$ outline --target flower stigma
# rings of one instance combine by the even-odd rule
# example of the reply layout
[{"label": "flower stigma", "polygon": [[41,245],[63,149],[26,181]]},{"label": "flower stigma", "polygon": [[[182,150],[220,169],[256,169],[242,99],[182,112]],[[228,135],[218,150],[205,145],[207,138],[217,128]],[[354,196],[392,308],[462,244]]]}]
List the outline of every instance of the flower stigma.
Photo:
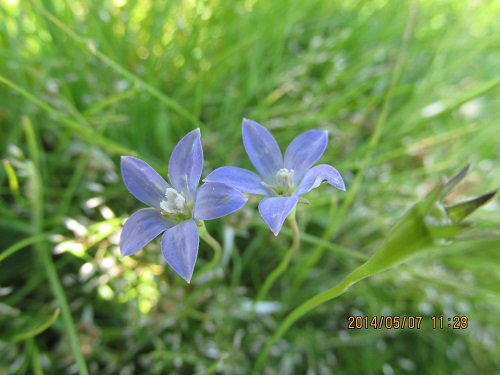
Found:
[{"label": "flower stigma", "polygon": [[283,168],[278,171],[276,175],[277,185],[277,192],[281,194],[288,194],[290,193],[292,189],[293,181],[294,170],[292,169],[289,170],[285,168]]}]

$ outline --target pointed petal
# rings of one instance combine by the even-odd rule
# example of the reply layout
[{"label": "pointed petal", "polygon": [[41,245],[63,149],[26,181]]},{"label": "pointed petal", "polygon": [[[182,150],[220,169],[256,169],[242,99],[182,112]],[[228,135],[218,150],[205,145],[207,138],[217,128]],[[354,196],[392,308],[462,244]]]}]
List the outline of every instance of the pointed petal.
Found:
[{"label": "pointed petal", "polygon": [[165,195],[166,189],[170,187],[168,183],[150,166],[145,162],[136,158],[128,156],[121,156],[121,171],[123,180],[128,190],[139,200],[149,206],[160,209],[160,202],[165,199]]},{"label": "pointed petal", "polygon": [[333,186],[341,190],[345,191],[345,185],[343,180],[339,172],[333,167],[325,164],[321,164],[312,168],[307,172],[297,188],[294,194],[298,195],[302,195],[319,186],[322,182],[326,181]]},{"label": "pointed petal", "polygon": [[277,236],[281,229],[286,218],[291,211],[296,205],[299,197],[295,195],[291,197],[279,197],[265,198],[260,202],[258,207],[261,215],[268,225],[273,233]]},{"label": "pointed petal", "polygon": [[188,201],[193,202],[195,197],[202,171],[203,163],[203,152],[200,137],[200,129],[195,129],[182,138],[175,147],[169,161],[169,177],[173,188],[182,193]]},{"label": "pointed petal", "polygon": [[139,251],[161,233],[175,225],[172,222],[155,209],[151,208],[147,208],[138,211],[131,216],[125,223],[121,233],[120,242],[121,256],[127,256],[132,255]]},{"label": "pointed petal", "polygon": [[193,212],[193,218],[200,220],[209,220],[225,216],[243,207],[247,200],[247,198],[241,192],[222,183],[213,182],[202,185],[198,190]]},{"label": "pointed petal", "polygon": [[464,179],[468,172],[470,168],[470,163],[465,166],[465,167],[449,180],[445,183],[444,188],[441,192],[440,197],[439,195],[439,200],[441,200],[449,194],[454,188],[457,185]]},{"label": "pointed petal", "polygon": [[203,181],[208,183],[215,182],[223,183],[242,192],[255,194],[270,195],[269,191],[262,186],[262,178],[258,175],[248,170],[236,167],[226,166],[215,170],[206,177]]},{"label": "pointed petal", "polygon": [[281,151],[275,139],[268,130],[258,123],[244,118],[242,126],[242,134],[244,146],[251,161],[266,183],[274,185],[277,172],[284,167]]},{"label": "pointed petal", "polygon": [[199,240],[198,230],[194,220],[190,220],[179,223],[164,233],[162,240],[162,244],[161,244],[163,256],[171,267],[185,280],[189,283],[191,279],[198,254]]},{"label": "pointed petal", "polygon": [[447,213],[454,223],[458,223],[473,212],[480,207],[485,204],[496,195],[497,191],[494,191],[475,198],[451,206],[445,207]]},{"label": "pointed petal", "polygon": [[323,130],[309,130],[296,137],[289,145],[285,153],[285,168],[294,170],[293,183],[298,184],[302,179],[311,166],[315,164],[323,154],[326,148],[328,141],[328,132]]}]

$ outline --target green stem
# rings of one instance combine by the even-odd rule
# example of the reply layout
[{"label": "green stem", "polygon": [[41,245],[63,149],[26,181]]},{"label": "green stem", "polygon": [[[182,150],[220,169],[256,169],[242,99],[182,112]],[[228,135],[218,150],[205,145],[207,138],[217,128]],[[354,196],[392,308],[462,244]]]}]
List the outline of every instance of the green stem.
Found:
[{"label": "green stem", "polygon": [[1,262],[5,259],[18,251],[31,245],[47,239],[52,235],[50,234],[42,234],[30,237],[29,237],[19,241],[8,248],[4,250],[0,254],[0,262]]},{"label": "green stem", "polygon": [[114,153],[124,155],[136,155],[135,150],[130,150],[116,143],[97,133],[90,128],[89,128],[88,124],[83,124],[76,121],[61,113],[56,109],[38,98],[0,74],[0,83],[4,84],[23,96],[40,108],[46,112],[56,117],[59,122],[69,130],[73,132],[83,139],[100,146]]},{"label": "green stem", "polygon": [[[51,289],[61,310],[61,314],[66,332],[69,336],[70,346],[72,350],[78,370],[80,375],[88,375],[89,373],[79,343],[76,328],[71,315],[71,311],[62,285],[49,249],[43,241],[39,241],[34,244],[35,251],[39,255],[43,268],[47,275]],[[44,192],[43,183],[40,171],[40,160],[36,158],[33,162],[32,175],[32,190],[30,198],[33,207],[32,212],[31,220],[35,236],[43,236],[44,206]],[[30,157],[38,157],[38,146],[36,142],[36,134],[30,121],[28,120],[22,122],[27,135],[30,152]]]},{"label": "green stem", "polygon": [[47,274],[52,291],[61,310],[61,317],[62,317],[66,332],[69,338],[70,344],[77,367],[80,375],[88,375],[89,373],[80,346],[75,325],[71,313],[67,298],[60,280],[54,263],[50,253],[46,247],[44,247],[38,251]]},{"label": "green stem", "polygon": [[288,315],[275,332],[271,338],[264,347],[257,358],[256,364],[253,371],[253,374],[259,374],[262,367],[267,359],[268,353],[271,348],[287,331],[297,320],[310,311],[320,305],[342,294],[350,288],[355,283],[371,275],[365,267],[366,263],[357,268],[344,278],[339,284],[311,298],[299,306]]},{"label": "green stem", "polygon": [[290,214],[288,218],[292,231],[292,244],[278,266],[269,274],[264,283],[257,294],[256,301],[261,301],[265,299],[270,289],[274,283],[287,269],[292,257],[300,246],[300,234],[296,219],[295,208]]},{"label": "green stem", "polygon": [[27,340],[26,339],[27,350],[30,354],[33,373],[33,374],[38,375],[43,375],[43,370],[40,363],[40,357],[39,353],[38,348],[33,337],[32,337]]},{"label": "green stem", "polygon": [[214,250],[214,256],[212,260],[199,272],[198,276],[193,279],[196,280],[201,276],[212,270],[219,264],[222,254],[222,248],[218,241],[213,238],[208,232],[205,226],[203,221],[201,221],[201,226],[198,227],[199,237],[204,241]]}]

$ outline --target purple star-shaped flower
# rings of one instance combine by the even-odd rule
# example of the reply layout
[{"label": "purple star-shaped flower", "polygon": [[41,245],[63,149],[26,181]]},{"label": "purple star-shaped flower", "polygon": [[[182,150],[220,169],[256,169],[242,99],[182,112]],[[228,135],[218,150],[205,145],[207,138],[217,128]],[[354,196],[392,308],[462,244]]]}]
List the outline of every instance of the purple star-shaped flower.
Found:
[{"label": "purple star-shaped flower", "polygon": [[260,176],[250,171],[241,168],[227,166],[216,169],[203,180],[209,183],[225,183],[243,192],[268,196],[259,203],[259,212],[274,234],[277,236],[286,218],[296,205],[300,196],[319,186],[324,181],[341,190],[346,190],[342,177],[336,169],[329,165],[323,164],[312,167],[322,155],[326,148],[328,140],[327,131],[319,130],[309,130],[296,137],[290,144],[286,150],[284,158],[275,139],[267,129],[252,120],[244,119],[242,125],[243,143],[249,158]]},{"label": "purple star-shaped flower", "polygon": [[124,225],[120,240],[121,256],[133,255],[164,231],[161,246],[163,255],[170,266],[186,281],[190,282],[197,256],[199,244],[199,236],[196,220],[209,220],[227,215],[241,208],[247,199],[241,192],[223,183],[207,183],[198,188],[203,165],[203,153],[200,137],[200,130],[196,129],[184,136],[175,147],[169,161],[169,184],[150,166],[145,162],[133,157],[121,156],[121,168],[123,180],[127,188],[136,198],[150,207],[140,210],[132,215]]}]

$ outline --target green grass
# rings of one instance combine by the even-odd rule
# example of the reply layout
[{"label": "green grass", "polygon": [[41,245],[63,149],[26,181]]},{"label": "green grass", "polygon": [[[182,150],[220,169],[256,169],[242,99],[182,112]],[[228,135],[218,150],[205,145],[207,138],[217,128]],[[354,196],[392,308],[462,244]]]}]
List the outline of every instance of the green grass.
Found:
[{"label": "green grass", "polygon": [[[311,297],[331,287],[375,251],[397,218],[430,190],[443,174],[449,177],[470,161],[471,173],[453,196],[455,202],[499,188],[498,102],[500,98],[498,4],[450,1],[231,1],[3,1],[0,8],[0,148],[5,167],[0,172],[0,374],[59,374],[63,373],[122,374],[250,373],[260,351],[289,312]],[[499,240],[481,238],[454,244],[356,284],[347,293],[319,307],[295,323],[271,351],[263,373],[276,374],[491,373],[500,371]],[[202,241],[193,284],[188,285],[163,263],[158,239],[134,256],[120,259],[118,241],[122,220],[143,206],[122,185],[119,169],[119,155],[134,155],[146,160],[166,177],[168,159],[175,144],[187,132],[200,126],[205,156],[204,175],[224,164],[253,169],[241,143],[241,121],[244,116],[268,126],[283,149],[295,136],[310,128],[328,129],[331,139],[321,162],[334,165],[345,178],[347,189],[345,194],[325,185],[306,195],[311,204],[296,209],[302,244],[285,272],[270,289],[267,300],[279,308],[276,312],[257,314],[250,307],[269,274],[279,265],[293,239],[287,227],[275,238],[256,211],[257,199],[251,198],[244,209],[228,217],[206,223],[207,229],[224,246],[219,268],[206,276],[199,273],[212,260],[213,251]],[[424,316],[421,330],[347,330],[347,316],[414,315]],[[469,219],[486,231],[494,231],[500,224],[497,198]],[[468,316],[469,326],[466,330],[432,330],[430,316]]]}]

